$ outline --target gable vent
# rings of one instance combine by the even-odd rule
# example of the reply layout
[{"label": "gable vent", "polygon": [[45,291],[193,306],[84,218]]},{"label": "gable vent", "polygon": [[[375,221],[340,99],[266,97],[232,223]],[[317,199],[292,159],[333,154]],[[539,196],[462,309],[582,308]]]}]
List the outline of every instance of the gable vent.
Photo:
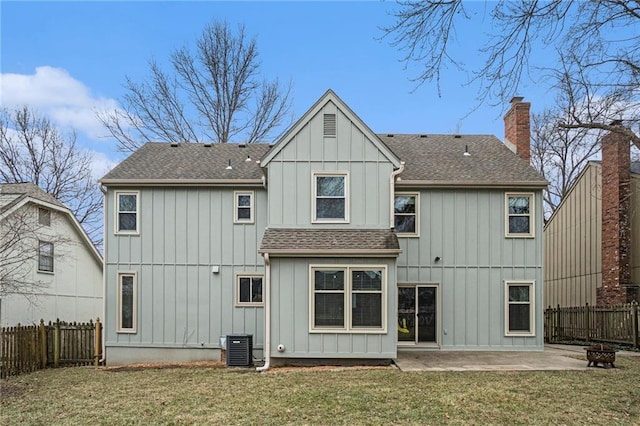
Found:
[{"label": "gable vent", "polygon": [[324,114],[324,124],[323,133],[324,137],[336,137],[336,114]]}]

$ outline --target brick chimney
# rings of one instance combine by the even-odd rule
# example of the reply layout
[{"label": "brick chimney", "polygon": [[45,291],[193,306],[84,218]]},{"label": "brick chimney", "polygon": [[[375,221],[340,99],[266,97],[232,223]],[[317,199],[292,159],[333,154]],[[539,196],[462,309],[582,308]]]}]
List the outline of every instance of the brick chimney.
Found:
[{"label": "brick chimney", "polygon": [[611,305],[629,303],[638,299],[638,288],[631,283],[631,237],[630,214],[631,181],[630,174],[630,140],[621,133],[611,132],[602,137],[602,287],[597,289],[596,300],[598,305]]},{"label": "brick chimney", "polygon": [[524,97],[513,97],[511,101],[511,107],[504,117],[505,131],[505,144],[528,163],[530,162],[530,102],[522,102]]}]

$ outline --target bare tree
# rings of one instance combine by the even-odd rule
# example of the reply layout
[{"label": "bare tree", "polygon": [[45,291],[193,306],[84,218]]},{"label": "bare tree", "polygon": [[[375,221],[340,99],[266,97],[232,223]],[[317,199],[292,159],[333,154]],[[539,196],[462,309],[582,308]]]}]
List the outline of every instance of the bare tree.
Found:
[{"label": "bare tree", "polygon": [[[534,69],[546,79],[537,79],[564,93],[575,107],[560,124],[568,128],[588,128],[619,132],[628,136],[636,146],[640,146],[640,33],[640,2],[624,0],[580,1],[576,0],[524,1],[501,0],[495,3],[485,3],[493,32],[480,52],[485,63],[477,69],[472,69],[472,80],[479,83],[479,101],[491,98],[501,103],[518,93],[523,77],[532,77]],[[384,30],[386,35],[392,37],[392,44],[405,52],[405,63],[416,63],[423,69],[415,79],[419,83],[435,81],[439,84],[441,73],[449,66],[465,68],[464,61],[469,52],[456,56],[451,48],[457,26],[467,23],[477,25],[485,18],[483,13],[474,13],[460,0],[400,0],[398,8],[394,11],[395,23]],[[531,52],[543,49],[547,60],[554,55],[558,66],[550,68],[533,62]],[[624,126],[610,125],[614,120],[624,120]]]},{"label": "bare tree", "polygon": [[100,247],[102,236],[102,196],[91,172],[92,155],[77,148],[75,132],[65,136],[46,118],[24,106],[11,112],[6,109],[0,110],[0,182],[7,183],[32,182],[68,207],[96,245]]},{"label": "bare tree", "polygon": [[260,65],[256,39],[247,37],[244,26],[239,26],[235,33],[228,23],[215,22],[205,28],[197,42],[195,53],[186,47],[176,50],[170,55],[171,73],[166,73],[154,59],[149,60],[150,78],[138,83],[126,77],[123,109],[107,112],[99,112],[98,117],[118,143],[121,150],[132,151],[147,141],[184,142],[210,141],[224,143],[236,140],[248,143],[264,141],[274,129],[283,124],[289,112],[291,84],[283,87],[278,80],[259,80]]}]

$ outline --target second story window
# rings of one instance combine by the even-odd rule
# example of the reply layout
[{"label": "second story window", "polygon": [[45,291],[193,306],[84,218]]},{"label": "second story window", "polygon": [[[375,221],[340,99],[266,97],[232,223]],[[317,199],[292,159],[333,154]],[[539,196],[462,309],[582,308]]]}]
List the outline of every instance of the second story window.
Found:
[{"label": "second story window", "polygon": [[505,229],[507,237],[534,237],[533,210],[533,201],[534,197],[532,193],[508,193],[505,195],[506,207]]},{"label": "second story window", "polygon": [[254,223],[253,212],[254,209],[253,204],[254,193],[252,191],[244,192],[234,192],[235,204],[234,223]]},{"label": "second story window", "polygon": [[314,173],[314,197],[313,222],[348,222],[348,177],[346,173],[340,172],[333,172],[329,173]]},{"label": "second story window", "polygon": [[418,232],[419,228],[418,224],[419,220],[418,211],[418,207],[419,193],[396,193],[394,201],[394,224],[395,232],[400,236],[418,236]]},{"label": "second story window", "polygon": [[47,227],[51,226],[51,210],[44,208],[39,208],[38,211],[38,223],[43,226],[47,226]]},{"label": "second story window", "polygon": [[135,234],[139,232],[138,223],[138,213],[139,209],[138,200],[139,194],[136,192],[116,192],[116,233],[123,234]]},{"label": "second story window", "polygon": [[39,241],[38,262],[38,272],[54,272],[54,247],[53,243],[49,242]]}]

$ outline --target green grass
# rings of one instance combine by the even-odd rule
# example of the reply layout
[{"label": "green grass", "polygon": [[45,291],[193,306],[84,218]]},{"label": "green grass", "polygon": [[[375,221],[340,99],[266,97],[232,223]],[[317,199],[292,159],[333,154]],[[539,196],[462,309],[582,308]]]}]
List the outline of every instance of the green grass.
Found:
[{"label": "green grass", "polygon": [[614,369],[595,368],[584,371],[556,372],[403,372],[393,369],[347,369],[339,371],[298,370],[261,374],[246,370],[207,367],[124,370],[120,371],[89,368],[49,369],[0,382],[0,424],[109,424],[406,424],[640,424],[640,358],[619,358]]}]

